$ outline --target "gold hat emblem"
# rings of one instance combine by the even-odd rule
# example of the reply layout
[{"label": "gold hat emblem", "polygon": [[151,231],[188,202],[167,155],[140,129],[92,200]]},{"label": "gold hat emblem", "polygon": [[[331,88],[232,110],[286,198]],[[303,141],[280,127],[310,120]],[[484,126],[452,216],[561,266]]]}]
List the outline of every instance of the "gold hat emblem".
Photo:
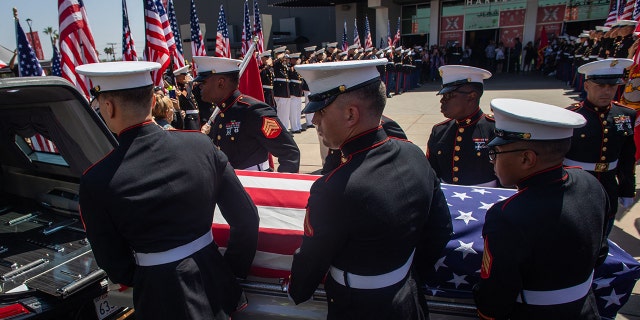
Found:
[{"label": "gold hat emblem", "polygon": [[525,139],[529,139],[531,138],[531,134],[529,133],[523,133],[522,138]]},{"label": "gold hat emblem", "polygon": [[442,78],[443,72],[443,70],[439,70],[439,74]]},{"label": "gold hat emblem", "polygon": [[610,66],[612,68],[616,66],[619,62],[619,61],[615,59],[611,61]]},{"label": "gold hat emblem", "polygon": [[340,85],[338,88],[340,92],[345,92],[346,90],[346,86],[344,85]]},{"label": "gold hat emblem", "polygon": [[473,80],[471,78],[467,78],[467,82],[471,82]]}]

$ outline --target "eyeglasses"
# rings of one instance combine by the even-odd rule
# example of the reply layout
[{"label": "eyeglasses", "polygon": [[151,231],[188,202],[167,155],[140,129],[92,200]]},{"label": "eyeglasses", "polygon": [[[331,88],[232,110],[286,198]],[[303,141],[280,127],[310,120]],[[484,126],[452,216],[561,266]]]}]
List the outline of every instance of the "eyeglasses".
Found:
[{"label": "eyeglasses", "polygon": [[530,149],[519,149],[503,151],[497,151],[494,149],[490,149],[488,152],[488,156],[490,161],[494,161],[496,160],[496,156],[499,154],[507,153],[518,152],[529,150]]},{"label": "eyeglasses", "polygon": [[448,100],[453,98],[454,97],[454,93],[469,94],[473,93],[475,91],[464,91],[454,90],[456,91],[452,91],[442,94],[444,100]]}]

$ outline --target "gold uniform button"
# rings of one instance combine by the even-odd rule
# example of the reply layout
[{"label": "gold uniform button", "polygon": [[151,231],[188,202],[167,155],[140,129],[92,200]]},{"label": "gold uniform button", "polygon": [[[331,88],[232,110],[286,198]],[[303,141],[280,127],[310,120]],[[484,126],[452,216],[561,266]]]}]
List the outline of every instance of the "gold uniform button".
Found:
[{"label": "gold uniform button", "polygon": [[220,113],[219,116],[222,118],[224,118],[224,113]]},{"label": "gold uniform button", "polygon": [[459,133],[463,133],[464,132],[464,128],[460,128],[458,129]]},{"label": "gold uniform button", "polygon": [[603,142],[607,143],[605,142],[608,142],[608,138],[604,138],[603,141]]},{"label": "gold uniform button", "polygon": [[459,178],[458,180],[458,177],[453,177],[452,181],[453,179],[453,182],[458,182]]},{"label": "gold uniform button", "polygon": [[221,108],[225,108],[225,103],[222,103]]},{"label": "gold uniform button", "polygon": [[606,156],[601,156],[601,158],[600,158],[602,161],[606,160]]},{"label": "gold uniform button", "polygon": [[581,134],[580,136],[581,138],[585,138],[587,136],[585,134]]},{"label": "gold uniform button", "polygon": [[217,137],[217,140],[221,140],[221,136],[219,134]]},{"label": "gold uniform button", "polygon": [[443,154],[441,153],[443,152],[439,150],[437,153],[439,155]]},{"label": "gold uniform button", "polygon": [[459,157],[458,156],[454,156],[453,159],[454,161],[458,161],[459,159]]},{"label": "gold uniform button", "polygon": [[604,114],[600,114],[600,118],[604,118],[606,116]]},{"label": "gold uniform button", "polygon": [[480,157],[481,156],[481,152],[477,152],[477,156]]},{"label": "gold uniform button", "polygon": [[607,147],[603,147],[602,149],[603,153],[605,151],[607,151]]},{"label": "gold uniform button", "polygon": [[625,131],[624,134],[625,136],[628,135],[628,132]]},{"label": "gold uniform button", "polygon": [[607,134],[609,130],[606,128],[604,130],[605,135],[606,134]]},{"label": "gold uniform button", "polygon": [[459,168],[458,167],[454,167],[451,169],[455,172],[458,172],[459,170]]},{"label": "gold uniform button", "polygon": [[595,111],[599,111],[599,110],[596,106],[594,109]]},{"label": "gold uniform button", "polygon": [[607,125],[607,121],[606,120],[602,122],[603,125]]},{"label": "gold uniform button", "polygon": [[462,142],[462,137],[460,136],[459,135],[456,139],[456,141],[460,142],[461,140]]},{"label": "gold uniform button", "polygon": [[230,139],[232,141],[236,140],[234,139],[236,138],[232,136]]},{"label": "gold uniform button", "polygon": [[221,123],[219,126],[219,129],[222,129],[223,127]]},{"label": "gold uniform button", "polygon": [[454,149],[456,151],[460,151],[461,147],[460,149],[460,146],[455,146]]}]

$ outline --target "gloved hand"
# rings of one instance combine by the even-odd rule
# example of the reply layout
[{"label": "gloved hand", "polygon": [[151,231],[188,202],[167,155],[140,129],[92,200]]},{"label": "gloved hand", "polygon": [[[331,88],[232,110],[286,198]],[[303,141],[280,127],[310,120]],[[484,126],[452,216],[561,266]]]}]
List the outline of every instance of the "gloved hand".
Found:
[{"label": "gloved hand", "polygon": [[632,197],[619,197],[618,199],[621,206],[626,209],[630,208],[634,203],[634,198]]}]

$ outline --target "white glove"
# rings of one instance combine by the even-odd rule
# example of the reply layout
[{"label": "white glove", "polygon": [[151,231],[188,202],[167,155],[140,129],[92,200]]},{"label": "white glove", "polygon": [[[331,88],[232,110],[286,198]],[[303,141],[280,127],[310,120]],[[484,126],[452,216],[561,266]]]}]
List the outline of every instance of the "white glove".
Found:
[{"label": "white glove", "polygon": [[621,206],[626,209],[631,207],[632,206],[634,202],[634,198],[632,197],[619,197],[618,199]]}]

